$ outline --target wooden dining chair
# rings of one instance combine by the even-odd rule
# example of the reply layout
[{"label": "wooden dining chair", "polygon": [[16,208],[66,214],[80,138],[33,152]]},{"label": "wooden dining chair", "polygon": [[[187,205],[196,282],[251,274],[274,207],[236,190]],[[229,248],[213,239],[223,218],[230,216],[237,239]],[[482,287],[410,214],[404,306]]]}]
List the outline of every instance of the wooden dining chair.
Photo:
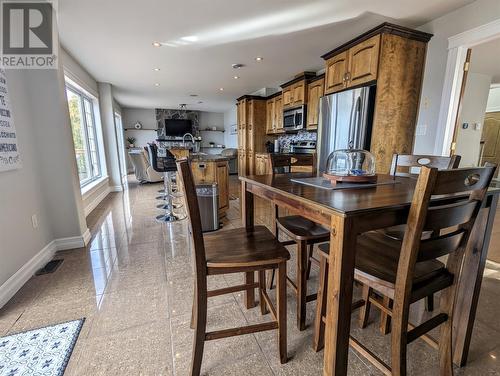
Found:
[{"label": "wooden dining chair", "polygon": [[[295,244],[297,247],[297,276],[295,282],[287,276],[287,281],[296,294],[297,298],[297,325],[300,331],[306,329],[306,310],[307,302],[316,300],[317,294],[307,295],[307,280],[309,279],[311,268],[311,264],[314,263],[319,266],[319,260],[314,257],[313,253],[315,244],[328,241],[330,235],[329,230],[314,222],[299,215],[285,216],[280,217],[278,211],[278,207],[274,206],[275,230],[276,238],[279,239],[279,233],[282,232],[290,240],[282,242],[283,245],[290,245]],[[291,172],[292,168],[308,166],[312,168],[314,173],[316,156],[312,154],[296,155],[270,154],[271,171],[278,174],[280,171]],[[270,276],[269,289],[273,287],[274,269]]]},{"label": "wooden dining chair", "polygon": [[[195,285],[191,327],[195,330],[192,359],[191,376],[199,376],[201,367],[205,341],[275,329],[278,331],[278,340],[280,360],[284,364],[287,360],[286,273],[286,263],[291,256],[284,246],[279,243],[271,232],[264,226],[255,226],[252,231],[242,228],[226,230],[222,232],[203,235],[201,224],[201,220],[196,191],[190,166],[186,159],[176,161],[184,193],[187,211],[191,226],[191,235],[194,246],[194,257]],[[207,313],[207,298],[242,291],[253,294],[255,288],[259,288],[261,314],[266,314],[269,310],[273,320],[265,323],[208,332],[206,331]],[[207,276],[233,273],[252,272],[258,271],[259,278],[257,283],[250,283],[213,290],[207,290]],[[265,271],[270,269],[278,269],[276,308],[272,303],[266,291]]]},{"label": "wooden dining chair", "polygon": [[[356,280],[394,301],[391,307],[372,295],[368,298],[370,302],[392,318],[391,351],[391,366],[384,363],[373,353],[351,336],[349,344],[386,375],[406,375],[407,345],[420,337],[439,350],[440,364],[440,375],[452,375],[452,333],[454,305],[464,252],[477,216],[496,168],[492,167],[440,170],[433,168],[423,167],[419,175],[410,209],[405,233],[402,240],[391,239],[376,231],[363,234],[358,236],[356,247],[355,281]],[[324,318],[326,307],[328,260],[329,247],[320,246],[320,283],[315,325],[314,348],[318,351],[323,345]],[[417,326],[409,324],[409,312],[411,304],[430,294],[441,291],[440,313]],[[425,334],[442,324],[439,344]],[[437,201],[430,205],[431,198],[440,195],[458,195],[460,198]],[[430,238],[422,239],[423,231],[432,231]],[[446,265],[436,259],[448,255]]]},{"label": "wooden dining chair", "polygon": [[[420,169],[424,166],[431,168],[444,169],[455,169],[459,167],[461,156],[457,155],[449,156],[422,155],[400,154],[393,154],[390,172],[391,175],[398,176],[417,177]],[[397,239],[402,239],[405,231],[405,225],[395,226],[382,230],[387,236]],[[380,329],[382,333],[387,334],[390,329],[390,317],[382,313],[380,321]],[[431,313],[434,308],[434,296],[431,295],[425,298],[426,302],[426,310]],[[370,309],[367,307],[361,311],[360,320],[363,323],[362,328],[366,326]],[[372,293],[371,289],[365,288],[362,294],[366,297]],[[387,304],[392,304],[388,298],[384,297]],[[424,232],[423,237],[429,236],[428,232]],[[413,172],[416,168],[417,173]]]}]

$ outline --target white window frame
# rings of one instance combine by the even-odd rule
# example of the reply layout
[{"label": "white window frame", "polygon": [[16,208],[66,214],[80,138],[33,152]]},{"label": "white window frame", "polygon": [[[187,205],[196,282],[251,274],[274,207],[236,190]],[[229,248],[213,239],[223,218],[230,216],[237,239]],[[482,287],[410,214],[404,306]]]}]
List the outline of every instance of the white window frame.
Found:
[{"label": "white window frame", "polygon": [[[80,107],[82,112],[81,116],[82,126],[84,134],[84,141],[86,145],[86,156],[91,174],[91,177],[80,181],[80,186],[82,190],[98,180],[100,180],[107,175],[106,174],[105,161],[103,160],[102,137],[101,131],[98,120],[99,111],[98,106],[98,100],[66,76],[65,79],[65,89],[70,91],[80,97]],[[99,173],[95,174],[93,171],[93,162],[92,153],[90,149],[89,143],[87,118],[85,106],[85,100],[89,103],[91,107],[92,127],[94,140],[96,148],[96,159],[95,163],[98,165]]]}]

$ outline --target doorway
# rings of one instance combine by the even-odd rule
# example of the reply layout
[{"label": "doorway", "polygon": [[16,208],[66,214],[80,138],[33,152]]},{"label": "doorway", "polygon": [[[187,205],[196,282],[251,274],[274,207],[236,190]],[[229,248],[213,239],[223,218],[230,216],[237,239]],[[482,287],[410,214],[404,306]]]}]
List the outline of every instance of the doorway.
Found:
[{"label": "doorway", "polygon": [[498,64],[498,56],[500,56],[500,37],[488,42],[480,44],[468,49],[460,94],[459,102],[451,150],[452,154],[461,155],[461,167],[483,166],[486,162],[500,164],[500,64]]}]

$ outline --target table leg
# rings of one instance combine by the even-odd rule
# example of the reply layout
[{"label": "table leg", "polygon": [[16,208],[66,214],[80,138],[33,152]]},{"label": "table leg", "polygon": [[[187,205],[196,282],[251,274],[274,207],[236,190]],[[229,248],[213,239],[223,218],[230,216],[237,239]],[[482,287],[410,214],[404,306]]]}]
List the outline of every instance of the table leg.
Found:
[{"label": "table leg", "polygon": [[468,354],[478,302],[488,249],[498,200],[498,196],[494,195],[484,208],[479,213],[473,231],[465,252],[463,266],[459,283],[454,315],[453,334],[453,361],[458,366],[464,366],[467,361]]},{"label": "table leg", "polygon": [[307,278],[306,274],[307,270],[307,262],[308,258],[307,241],[298,241],[297,244],[297,269],[296,273],[297,277],[296,281],[297,291],[297,326],[300,331],[305,330],[306,326],[305,322],[306,320],[307,291]]},{"label": "table leg", "polygon": [[[243,224],[248,233],[254,230],[254,198],[252,193],[247,190],[247,183],[242,180],[241,185],[242,214],[241,212]],[[247,309],[255,307],[255,289],[253,288],[245,291],[245,297],[244,295],[245,304]],[[245,272],[245,283],[250,284],[254,283],[255,279],[255,272]]]},{"label": "table leg", "polygon": [[351,320],[351,309],[353,289],[355,256],[356,232],[353,227],[352,219],[339,216],[332,216],[331,225],[328,282],[326,325],[324,363],[323,375],[331,375],[342,376],[347,374],[350,324]]}]

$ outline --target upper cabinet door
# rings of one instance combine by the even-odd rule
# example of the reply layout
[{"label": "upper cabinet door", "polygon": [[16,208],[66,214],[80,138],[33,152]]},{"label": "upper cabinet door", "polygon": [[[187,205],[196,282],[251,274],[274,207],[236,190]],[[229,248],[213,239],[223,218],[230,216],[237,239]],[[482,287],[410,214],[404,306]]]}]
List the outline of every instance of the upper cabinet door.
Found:
[{"label": "upper cabinet door", "polygon": [[276,120],[275,121],[276,127],[275,131],[278,132],[282,132],[284,131],[283,122],[283,99],[282,95],[275,97],[275,116]]},{"label": "upper cabinet door", "polygon": [[348,50],[334,56],[326,61],[325,84],[325,94],[336,92],[342,90],[346,87],[346,77],[348,69]]},{"label": "upper cabinet door", "polygon": [[293,87],[291,86],[287,86],[289,87],[284,88],[282,94],[282,103],[283,107],[285,107],[293,105]]},{"label": "upper cabinet door", "polygon": [[378,79],[377,78],[377,73],[379,56],[380,42],[380,35],[377,35],[363,42],[362,42],[348,50],[348,60],[349,64],[348,77],[348,86],[354,86]]},{"label": "upper cabinet door", "polygon": [[324,88],[324,79],[319,79],[309,84],[308,91],[308,98],[307,121],[307,129],[317,129],[319,116],[319,99],[323,96]]},{"label": "upper cabinet door", "polygon": [[293,96],[292,94],[293,105],[301,105],[305,104],[305,92],[306,82],[304,81],[300,81],[293,85]]},{"label": "upper cabinet door", "polygon": [[266,101],[266,133],[274,133],[275,127],[275,99],[273,98]]},{"label": "upper cabinet door", "polygon": [[246,117],[246,113],[247,101],[248,100],[244,99],[238,102],[238,119],[239,123],[243,126],[246,125],[246,121],[247,121]]}]

